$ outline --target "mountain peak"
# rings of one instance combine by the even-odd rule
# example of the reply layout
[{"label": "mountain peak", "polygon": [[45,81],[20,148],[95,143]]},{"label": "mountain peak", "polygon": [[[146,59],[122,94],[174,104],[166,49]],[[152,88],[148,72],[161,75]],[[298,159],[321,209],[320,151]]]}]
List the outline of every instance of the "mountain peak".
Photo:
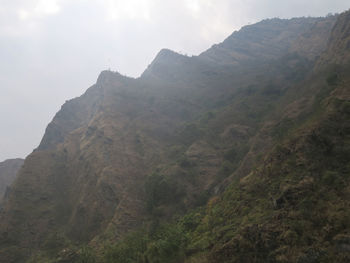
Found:
[{"label": "mountain peak", "polygon": [[103,70],[99,75],[96,82],[97,85],[103,86],[111,82],[119,80],[122,78],[124,78],[125,77],[118,72],[116,70],[115,72],[110,70]]},{"label": "mountain peak", "polygon": [[190,57],[183,55],[169,49],[164,48],[160,50],[151,63],[143,73],[141,77],[145,77],[153,75],[161,75],[165,74],[166,68],[169,69],[174,66],[176,66],[183,63],[189,59],[190,59]]},{"label": "mountain peak", "polygon": [[169,64],[177,63],[184,60],[189,58],[189,57],[178,53],[169,49],[164,48],[160,50],[152,62],[149,67],[156,64]]},{"label": "mountain peak", "polygon": [[154,60],[154,61],[163,60],[161,59],[166,59],[179,56],[184,56],[176,52],[166,48],[164,48],[160,50],[156,56]]}]

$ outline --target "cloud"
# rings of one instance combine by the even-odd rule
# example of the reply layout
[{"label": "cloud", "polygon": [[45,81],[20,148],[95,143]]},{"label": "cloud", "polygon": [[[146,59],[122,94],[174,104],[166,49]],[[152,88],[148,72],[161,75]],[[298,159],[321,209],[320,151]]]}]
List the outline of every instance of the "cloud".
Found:
[{"label": "cloud", "polygon": [[150,0],[140,0],[118,1],[108,0],[106,1],[102,1],[102,4],[106,7],[107,13],[107,18],[111,20],[124,20],[128,19],[133,20],[150,20],[150,12],[154,5],[154,1]]},{"label": "cloud", "polygon": [[39,20],[49,15],[53,15],[59,12],[60,10],[59,0],[14,0],[10,1],[6,0],[2,1],[0,11],[0,35],[19,35],[24,34],[29,31],[33,30],[38,23],[39,25]]}]

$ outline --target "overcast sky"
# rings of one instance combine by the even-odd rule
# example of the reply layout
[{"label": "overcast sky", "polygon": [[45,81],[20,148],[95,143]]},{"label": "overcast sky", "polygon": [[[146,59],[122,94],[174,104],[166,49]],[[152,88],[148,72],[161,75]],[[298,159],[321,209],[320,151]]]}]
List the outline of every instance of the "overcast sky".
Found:
[{"label": "overcast sky", "polygon": [[196,55],[208,48],[213,44],[220,42],[230,34],[244,25],[272,17],[289,18],[299,16],[324,16],[329,13],[342,12],[350,7],[349,0],[132,0],[0,0],[0,136],[0,161],[8,158],[25,157],[38,145],[48,123],[66,100],[80,95],[95,82],[100,71],[110,68],[126,75],[135,77],[139,76],[161,48],[167,48],[190,55]]}]

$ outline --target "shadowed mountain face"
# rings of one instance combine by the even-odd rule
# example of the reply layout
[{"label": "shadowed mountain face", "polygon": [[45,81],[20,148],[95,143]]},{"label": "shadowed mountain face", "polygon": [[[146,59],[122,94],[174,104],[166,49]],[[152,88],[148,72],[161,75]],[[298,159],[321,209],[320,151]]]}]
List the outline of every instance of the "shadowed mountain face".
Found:
[{"label": "shadowed mountain face", "polygon": [[[243,256],[255,251],[246,262],[318,262],[301,260],[322,252],[307,256],[311,241],[297,239],[305,237],[296,230],[288,238],[289,220],[303,220],[308,214],[299,214],[297,199],[299,192],[305,202],[323,197],[311,194],[314,189],[321,194],[323,182],[335,180],[331,175],[312,189],[316,174],[322,174],[328,171],[346,174],[348,132],[346,103],[349,99],[347,59],[327,62],[338,56],[344,58],[348,55],[346,32],[349,24],[348,12],[336,17],[319,18],[273,19],[245,27],[198,56],[187,57],[166,49],[162,49],[140,78],[132,79],[110,71],[103,71],[95,84],[80,97],[66,102],[48,126],[39,147],[27,158],[7,199],[0,217],[0,262],[23,262],[24,258],[31,257],[32,262],[74,262],[92,254],[79,247],[86,243],[98,251],[98,262],[245,262]],[[339,242],[343,247],[349,229],[347,224],[338,222],[342,214],[338,214],[333,218],[323,218],[341,224],[327,235],[316,240],[333,256],[338,246],[331,244],[325,245],[321,242]],[[348,179],[340,176],[345,188],[333,189],[334,195],[348,197]],[[146,242],[141,244],[124,237],[138,229],[143,229],[135,240]],[[312,233],[322,236],[319,228],[327,225],[316,221]],[[103,243],[120,241],[116,247],[106,250]],[[287,241],[278,243],[267,242],[284,235]],[[345,149],[339,149],[334,146],[343,140]],[[323,205],[317,206],[320,212],[327,204],[327,195]],[[171,219],[175,217],[184,219],[177,224]],[[344,209],[348,203],[344,201],[338,209]],[[293,261],[284,260],[294,253]],[[340,122],[329,123],[338,117]],[[165,227],[163,222],[174,222]],[[326,167],[327,160],[333,161]],[[205,206],[202,210],[193,210]]]},{"label": "shadowed mountain face", "polygon": [[0,163],[0,202],[1,202],[5,194],[6,190],[12,183],[15,179],[17,173],[23,164],[24,160],[22,159],[11,159],[7,160],[4,160],[6,161]]}]

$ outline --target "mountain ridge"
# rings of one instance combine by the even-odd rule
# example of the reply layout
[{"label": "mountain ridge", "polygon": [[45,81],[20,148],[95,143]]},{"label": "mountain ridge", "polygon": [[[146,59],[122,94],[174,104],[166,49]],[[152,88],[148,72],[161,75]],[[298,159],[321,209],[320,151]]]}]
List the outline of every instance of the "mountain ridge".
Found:
[{"label": "mountain ridge", "polygon": [[[60,255],[75,243],[96,245],[105,240],[115,242],[143,226],[157,232],[157,224],[170,221],[175,216],[182,216],[199,206],[207,206],[208,213],[226,203],[220,199],[221,194],[229,196],[225,190],[230,183],[231,189],[237,186],[237,179],[244,184],[262,163],[278,142],[284,139],[290,131],[313,116],[317,105],[326,98],[338,82],[338,76],[325,80],[322,73],[316,73],[312,71],[319,56],[326,50],[325,56],[332,56],[332,40],[328,47],[324,46],[333,27],[333,39],[338,39],[335,35],[340,24],[335,16],[324,18],[264,21],[257,25],[258,29],[252,25],[242,30],[243,38],[234,33],[229,40],[236,38],[246,48],[241,53],[227,40],[196,57],[187,57],[165,49],[161,51],[140,78],[134,79],[123,76],[116,72],[102,71],[95,84],[81,96],[65,103],[49,125],[37,150],[27,158],[0,216],[0,262],[19,262],[29,256],[36,262],[43,251],[43,262],[53,257],[58,262],[75,262],[70,256],[78,257],[79,252],[67,255]],[[256,38],[246,45],[246,31],[257,30],[264,40],[264,24],[268,33],[276,36],[262,45],[255,46]],[[198,238],[204,244],[196,244],[189,256],[198,257],[202,248],[210,255],[222,255],[220,245],[211,249],[206,240]],[[206,214],[198,225],[204,230],[197,229],[199,237],[210,235],[205,226],[205,220],[215,220]],[[252,53],[268,50],[253,63],[251,59],[243,56],[250,47]],[[155,259],[158,252],[150,250],[146,253],[148,262],[168,262],[151,259],[154,252]],[[308,56],[313,39],[325,41],[317,42],[312,54]],[[346,95],[346,87],[337,87],[333,92]],[[326,95],[314,95],[325,89]],[[286,28],[292,30],[287,34],[282,34]],[[306,28],[302,29],[302,21],[306,22]],[[229,258],[223,257],[223,262],[229,262]],[[340,15],[340,22],[347,15]],[[296,40],[306,44],[295,44]]]}]

